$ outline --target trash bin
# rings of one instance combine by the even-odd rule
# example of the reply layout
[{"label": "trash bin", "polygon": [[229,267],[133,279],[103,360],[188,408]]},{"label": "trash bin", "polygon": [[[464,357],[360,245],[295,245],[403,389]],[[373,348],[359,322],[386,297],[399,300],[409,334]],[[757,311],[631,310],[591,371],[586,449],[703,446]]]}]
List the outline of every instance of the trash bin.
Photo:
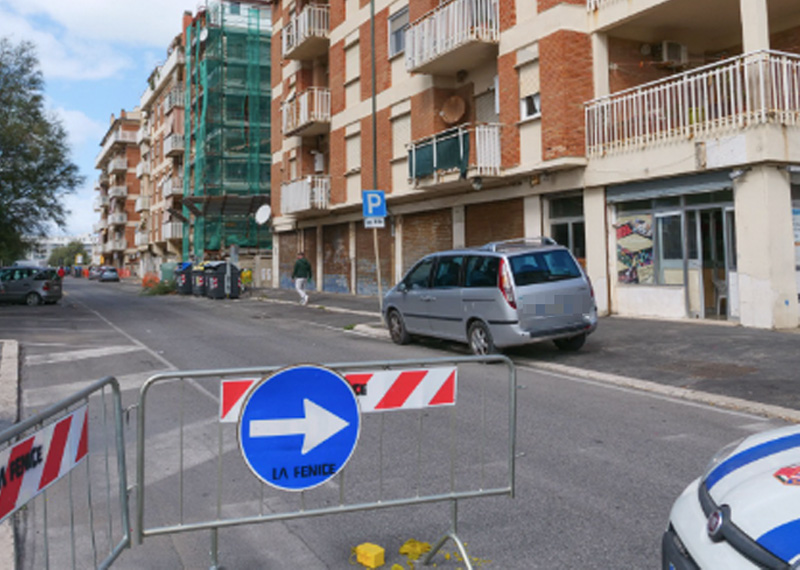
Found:
[{"label": "trash bin", "polygon": [[[205,269],[206,287],[206,296],[213,299],[234,298],[238,298],[240,290],[239,285],[239,270],[235,265],[220,261],[216,262],[206,263]],[[226,295],[226,277],[228,270],[228,265],[230,268],[230,289]]]},{"label": "trash bin", "polygon": [[194,296],[204,296],[206,292],[206,286],[204,270],[205,269],[204,264],[199,264],[191,268],[191,278],[192,276],[191,291]]},{"label": "trash bin", "polygon": [[178,294],[189,295],[193,293],[192,278],[192,265],[189,263],[182,263],[175,271],[176,287]]}]

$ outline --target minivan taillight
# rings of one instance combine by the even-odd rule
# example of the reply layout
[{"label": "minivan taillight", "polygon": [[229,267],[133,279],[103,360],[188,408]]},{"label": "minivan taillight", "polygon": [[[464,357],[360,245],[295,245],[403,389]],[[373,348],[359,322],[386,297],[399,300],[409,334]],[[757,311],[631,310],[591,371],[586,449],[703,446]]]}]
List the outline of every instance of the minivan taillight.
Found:
[{"label": "minivan taillight", "polygon": [[516,309],[516,305],[509,266],[505,259],[501,259],[499,267],[499,278],[498,282],[500,291],[507,302],[512,308]]},{"label": "minivan taillight", "polygon": [[49,291],[50,287],[49,283],[45,282],[42,287],[43,291]]}]

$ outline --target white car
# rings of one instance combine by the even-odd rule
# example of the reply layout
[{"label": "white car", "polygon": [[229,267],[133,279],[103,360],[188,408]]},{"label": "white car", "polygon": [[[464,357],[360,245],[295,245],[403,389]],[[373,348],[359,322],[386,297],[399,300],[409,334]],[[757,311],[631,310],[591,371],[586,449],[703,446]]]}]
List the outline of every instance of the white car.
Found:
[{"label": "white car", "polygon": [[671,511],[669,526],[662,539],[662,569],[668,570],[722,569],[726,570],[775,569],[790,570],[800,568],[800,426],[790,426],[756,434],[727,446],[716,454],[703,476],[692,482],[676,501]]}]

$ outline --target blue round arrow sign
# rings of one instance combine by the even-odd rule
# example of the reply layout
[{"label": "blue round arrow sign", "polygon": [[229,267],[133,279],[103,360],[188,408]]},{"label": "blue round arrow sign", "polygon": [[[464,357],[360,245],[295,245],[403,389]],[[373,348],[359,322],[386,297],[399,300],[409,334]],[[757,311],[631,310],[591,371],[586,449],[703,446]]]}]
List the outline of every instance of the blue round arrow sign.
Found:
[{"label": "blue round arrow sign", "polygon": [[242,408],[238,426],[239,443],[244,460],[256,476],[266,483],[281,490],[302,491],[315,487],[329,480],[345,466],[355,448],[360,431],[360,417],[358,404],[351,386],[342,376],[326,368],[312,365],[300,365],[281,370],[263,380],[252,389]]}]

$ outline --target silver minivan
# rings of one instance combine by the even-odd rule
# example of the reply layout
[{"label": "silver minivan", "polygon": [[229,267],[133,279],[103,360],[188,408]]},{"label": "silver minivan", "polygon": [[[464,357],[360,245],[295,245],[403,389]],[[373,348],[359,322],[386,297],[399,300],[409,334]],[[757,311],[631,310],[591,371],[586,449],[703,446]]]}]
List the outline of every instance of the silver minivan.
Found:
[{"label": "silver minivan", "polygon": [[13,266],[0,269],[0,302],[23,302],[32,307],[41,303],[51,304],[56,303],[62,298],[62,282],[55,268],[45,268],[21,266]]},{"label": "silver minivan", "polygon": [[503,348],[550,340],[561,350],[577,351],[597,326],[597,314],[593,290],[588,277],[568,249],[547,237],[518,239],[492,243],[480,248],[445,251],[428,255],[416,263],[399,283],[387,292],[384,301],[384,319],[395,343],[406,344],[416,335],[466,342],[475,354],[490,354]]}]

